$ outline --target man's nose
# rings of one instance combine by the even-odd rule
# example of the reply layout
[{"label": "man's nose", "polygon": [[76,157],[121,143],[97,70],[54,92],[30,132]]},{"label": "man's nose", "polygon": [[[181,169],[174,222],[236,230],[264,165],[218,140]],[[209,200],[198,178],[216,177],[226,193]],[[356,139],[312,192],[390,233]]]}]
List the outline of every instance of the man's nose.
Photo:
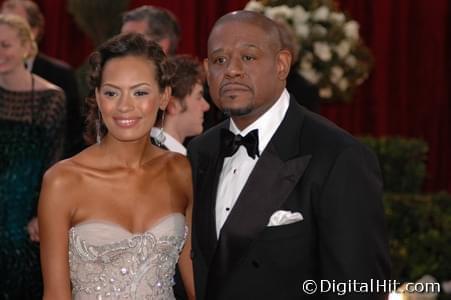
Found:
[{"label": "man's nose", "polygon": [[241,59],[237,57],[231,57],[229,61],[226,70],[226,76],[232,77],[241,76],[242,76],[243,72],[243,65]]},{"label": "man's nose", "polygon": [[203,96],[202,99],[202,101],[201,99],[203,105],[202,107],[204,112],[209,110],[210,109],[210,105]]}]

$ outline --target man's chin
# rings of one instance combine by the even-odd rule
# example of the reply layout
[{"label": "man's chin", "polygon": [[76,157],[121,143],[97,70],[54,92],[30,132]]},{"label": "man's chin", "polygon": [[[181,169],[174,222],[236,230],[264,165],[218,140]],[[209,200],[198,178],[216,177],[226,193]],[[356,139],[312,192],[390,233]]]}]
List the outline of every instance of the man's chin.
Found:
[{"label": "man's chin", "polygon": [[252,107],[244,107],[242,108],[225,108],[223,109],[224,113],[230,117],[238,117],[245,116],[252,112]]}]

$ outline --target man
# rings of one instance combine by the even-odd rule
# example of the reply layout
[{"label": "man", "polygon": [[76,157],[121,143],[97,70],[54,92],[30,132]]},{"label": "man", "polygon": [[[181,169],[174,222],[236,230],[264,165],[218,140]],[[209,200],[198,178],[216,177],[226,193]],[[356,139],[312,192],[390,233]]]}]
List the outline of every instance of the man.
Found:
[{"label": "man", "polygon": [[[63,89],[66,96],[66,106],[67,117],[64,152],[63,156],[66,158],[74,155],[84,148],[83,135],[83,121],[80,110],[81,106],[78,91],[78,87],[74,72],[69,65],[63,62],[47,56],[39,52],[36,57],[32,58],[26,62],[28,68],[31,72],[40,76]],[[44,33],[44,18],[39,8],[35,2],[28,0],[6,0],[2,6],[2,13],[8,13],[20,16],[28,22],[34,35],[35,40],[39,42]]]},{"label": "man", "polygon": [[[351,136],[325,119],[299,106],[285,89],[285,83],[290,67],[291,55],[281,44],[279,33],[273,21],[257,13],[246,11],[239,11],[225,15],[216,22],[208,39],[208,58],[205,62],[210,92],[216,105],[231,117],[192,141],[187,151],[193,167],[194,198],[192,238],[193,248],[192,254],[197,299],[324,299],[382,299],[383,295],[348,293],[340,297],[335,292],[320,293],[320,280],[344,284],[351,280],[370,283],[370,279],[379,280],[388,279],[390,267],[382,204],[382,184],[377,159],[370,151]],[[309,297],[313,290],[310,282],[305,280],[314,280],[319,289]]]},{"label": "man", "polygon": [[175,75],[173,79],[171,98],[166,109],[164,119],[160,119],[157,123],[158,127],[152,127],[151,136],[157,144],[171,151],[177,152],[186,155],[186,149],[183,144],[186,138],[201,134],[203,130],[204,113],[209,110],[209,105],[203,97],[203,87],[204,75],[201,65],[195,60],[188,56],[174,56],[169,59],[175,66]]},{"label": "man", "polygon": [[123,16],[123,24],[121,30],[122,33],[127,33],[131,32],[142,33],[150,39],[158,43],[167,55],[175,55],[180,37],[180,27],[176,18],[171,12],[165,9],[147,5],[146,5],[127,12]]}]

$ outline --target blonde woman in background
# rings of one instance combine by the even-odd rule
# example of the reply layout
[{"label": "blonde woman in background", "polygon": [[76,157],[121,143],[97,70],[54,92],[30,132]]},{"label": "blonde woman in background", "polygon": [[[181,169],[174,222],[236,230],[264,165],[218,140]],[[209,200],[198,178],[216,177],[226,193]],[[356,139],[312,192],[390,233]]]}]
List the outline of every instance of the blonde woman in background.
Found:
[{"label": "blonde woman in background", "polygon": [[43,172],[60,158],[65,119],[65,95],[60,88],[29,72],[25,67],[24,61],[36,54],[37,47],[29,27],[25,21],[17,16],[0,14],[0,265],[2,269],[0,276],[0,299],[40,299],[42,295],[42,288],[39,261],[39,245],[29,238],[36,239],[35,233],[30,234],[26,227],[36,215],[36,206]]}]

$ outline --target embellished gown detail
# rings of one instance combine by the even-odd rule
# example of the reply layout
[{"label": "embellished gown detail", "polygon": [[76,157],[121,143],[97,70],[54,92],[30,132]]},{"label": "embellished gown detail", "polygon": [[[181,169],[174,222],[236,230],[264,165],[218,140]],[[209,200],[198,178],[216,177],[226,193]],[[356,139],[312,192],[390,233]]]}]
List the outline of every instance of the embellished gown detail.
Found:
[{"label": "embellished gown detail", "polygon": [[39,194],[42,177],[46,169],[60,157],[64,140],[65,108],[65,97],[63,92],[59,90],[21,91],[10,91],[0,87],[0,264],[2,271],[0,275],[0,299],[42,299],[42,284],[39,263],[39,243],[31,243],[27,230],[27,224],[36,213],[37,202]]},{"label": "embellished gown detail", "polygon": [[177,213],[171,213],[143,233],[133,234],[119,225],[107,221],[93,220],[81,223],[71,228],[69,232],[69,253],[70,275],[73,288],[72,297],[77,300],[104,299],[145,299],[166,300],[175,299],[173,291],[175,267],[187,236],[188,231],[183,214]]}]

